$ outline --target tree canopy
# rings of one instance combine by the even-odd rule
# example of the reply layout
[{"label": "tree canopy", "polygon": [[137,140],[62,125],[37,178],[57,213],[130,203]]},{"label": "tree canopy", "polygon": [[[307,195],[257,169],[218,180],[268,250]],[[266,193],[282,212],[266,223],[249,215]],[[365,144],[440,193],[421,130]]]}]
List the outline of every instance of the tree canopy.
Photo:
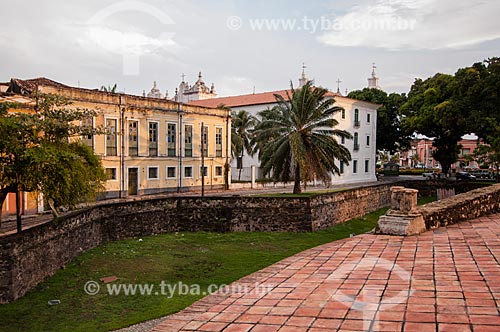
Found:
[{"label": "tree canopy", "polygon": [[37,95],[35,109],[29,112],[5,112],[13,106],[4,104],[0,108],[5,110],[0,113],[0,166],[2,170],[0,177],[0,206],[4,202],[6,195],[12,192],[18,195],[21,191],[42,193],[56,216],[58,206],[73,206],[81,202],[94,198],[103,188],[105,173],[100,161],[90,148],[84,145],[77,139],[81,136],[91,133],[96,134],[97,130],[80,126],[80,121],[95,114],[89,111],[70,109],[67,99],[53,95]]},{"label": "tree canopy", "polygon": [[382,105],[377,112],[377,150],[381,151],[385,150],[391,153],[408,148],[410,140],[411,133],[401,126],[401,119],[400,108],[407,100],[406,94],[390,93],[390,94],[378,89],[364,88],[366,89],[353,91],[348,94],[349,98],[360,100]]},{"label": "tree canopy", "polygon": [[403,123],[405,127],[428,137],[434,138],[433,145],[436,149],[433,153],[433,157],[441,164],[444,173],[448,173],[452,164],[458,160],[460,149],[458,143],[461,139],[463,135],[467,133],[467,123],[466,118],[462,113],[461,109],[456,106],[456,102],[453,97],[455,84],[456,84],[454,76],[443,74],[436,74],[436,75],[424,81],[420,79],[415,80],[408,95],[408,100],[401,108],[403,114],[405,115]]}]

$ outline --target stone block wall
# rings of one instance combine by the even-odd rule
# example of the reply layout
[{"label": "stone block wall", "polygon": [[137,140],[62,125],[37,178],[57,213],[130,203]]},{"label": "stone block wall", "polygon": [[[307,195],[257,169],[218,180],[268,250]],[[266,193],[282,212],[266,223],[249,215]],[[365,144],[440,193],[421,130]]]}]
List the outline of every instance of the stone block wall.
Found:
[{"label": "stone block wall", "polygon": [[331,227],[336,224],[344,222],[354,218],[363,216],[369,213],[390,205],[391,194],[390,189],[391,185],[378,185],[368,187],[358,188],[346,191],[343,191],[331,194],[319,195],[311,198],[312,231],[322,230]]},{"label": "stone block wall", "polygon": [[[255,231],[262,232],[304,232],[320,230],[376,210],[390,204],[390,186],[400,185],[421,190],[426,182],[422,181],[413,181],[394,184],[382,184],[310,197],[176,197],[148,199],[116,203],[100,203],[95,206],[67,214],[56,221],[29,229],[20,234],[0,237],[0,303],[10,302],[20,297],[81,253],[109,241],[178,231],[245,232]],[[482,195],[460,206],[455,214],[446,212],[449,208],[439,205],[427,214],[429,227],[434,227],[442,217],[444,224],[477,215],[468,209],[480,209],[484,201],[488,206],[498,206],[498,192]],[[494,210],[490,207],[481,212]],[[430,191],[435,193],[435,186]]]},{"label": "stone block wall", "polygon": [[445,226],[463,221],[472,219],[489,214],[500,212],[500,184],[496,184],[491,186],[477,189],[438,201],[434,202],[418,207],[418,211],[421,212],[424,218],[427,231],[439,227]]}]

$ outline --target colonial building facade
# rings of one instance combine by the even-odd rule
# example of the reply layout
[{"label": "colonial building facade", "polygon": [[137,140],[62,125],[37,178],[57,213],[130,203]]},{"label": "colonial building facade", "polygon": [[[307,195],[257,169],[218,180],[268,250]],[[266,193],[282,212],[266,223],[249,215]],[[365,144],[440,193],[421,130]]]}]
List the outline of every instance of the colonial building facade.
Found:
[{"label": "colonial building facade", "polygon": [[[327,97],[335,99],[335,105],[341,107],[345,110],[338,113],[334,116],[339,123],[337,129],[346,130],[352,134],[353,139],[341,141],[350,151],[352,158],[350,165],[338,164],[341,174],[332,177],[332,184],[339,184],[376,181],[376,138],[377,110],[380,105],[357,100],[345,97],[337,93],[328,92]],[[189,105],[211,107],[217,107],[221,104],[235,111],[244,110],[257,117],[259,112],[277,105],[275,95],[281,95],[286,99],[287,93],[291,93],[290,89],[276,91],[220,98],[215,98],[190,102]],[[250,156],[245,154],[241,160],[235,158],[231,165],[233,180],[239,179],[247,181],[251,179],[252,165],[256,168],[256,177],[261,179],[264,175],[259,167],[260,163],[257,156]],[[300,87],[308,80],[303,70],[299,83]]]},{"label": "colonial building facade", "polygon": [[[97,115],[81,124],[105,129],[107,134],[82,137],[82,141],[93,149],[100,157],[108,175],[105,198],[125,197],[135,195],[194,190],[201,188],[203,173],[206,189],[223,188],[225,183],[224,165],[230,161],[230,144],[229,144],[231,120],[229,111],[199,106],[186,105],[164,99],[144,97],[71,87],[47,79],[24,80],[12,79],[7,93],[23,95],[28,95],[35,91],[63,96],[72,102],[71,108],[94,110]],[[202,144],[204,155],[202,159]]]}]

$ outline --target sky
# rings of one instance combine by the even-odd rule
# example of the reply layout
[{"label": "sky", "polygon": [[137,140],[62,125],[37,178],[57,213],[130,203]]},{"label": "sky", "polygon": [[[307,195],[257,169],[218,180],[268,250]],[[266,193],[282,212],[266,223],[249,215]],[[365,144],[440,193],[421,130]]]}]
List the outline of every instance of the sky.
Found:
[{"label": "sky", "polygon": [[277,90],[289,87],[291,80],[295,86],[305,64],[307,77],[318,85],[337,91],[338,81],[342,92],[365,88],[374,62],[381,87],[388,92],[408,92],[415,78],[427,78],[438,72],[453,74],[458,69],[500,54],[500,2],[496,0],[379,0],[375,1],[303,0],[204,1],[198,0],[75,0],[71,1],[39,0],[12,1],[0,0],[0,81],[7,81],[14,77],[23,79],[45,77],[68,85],[95,88],[117,84],[118,91],[140,95],[143,90],[150,91],[154,80],[163,93],[168,90],[171,98],[184,73],[187,83],[194,84],[200,70],[207,85],[214,83],[219,96],[225,96]]}]

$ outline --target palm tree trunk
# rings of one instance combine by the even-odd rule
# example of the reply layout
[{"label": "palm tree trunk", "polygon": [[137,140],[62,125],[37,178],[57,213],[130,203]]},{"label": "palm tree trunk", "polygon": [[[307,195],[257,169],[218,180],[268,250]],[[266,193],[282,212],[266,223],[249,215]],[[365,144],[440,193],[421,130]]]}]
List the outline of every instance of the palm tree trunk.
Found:
[{"label": "palm tree trunk", "polygon": [[240,156],[240,162],[241,160],[240,166],[241,166],[239,170],[238,182],[239,181],[241,181],[241,175],[243,167],[243,151]]},{"label": "palm tree trunk", "polygon": [[295,176],[293,193],[296,194],[302,193],[301,192],[301,188],[300,184],[301,180],[300,169],[299,165],[296,165],[295,172]]}]

